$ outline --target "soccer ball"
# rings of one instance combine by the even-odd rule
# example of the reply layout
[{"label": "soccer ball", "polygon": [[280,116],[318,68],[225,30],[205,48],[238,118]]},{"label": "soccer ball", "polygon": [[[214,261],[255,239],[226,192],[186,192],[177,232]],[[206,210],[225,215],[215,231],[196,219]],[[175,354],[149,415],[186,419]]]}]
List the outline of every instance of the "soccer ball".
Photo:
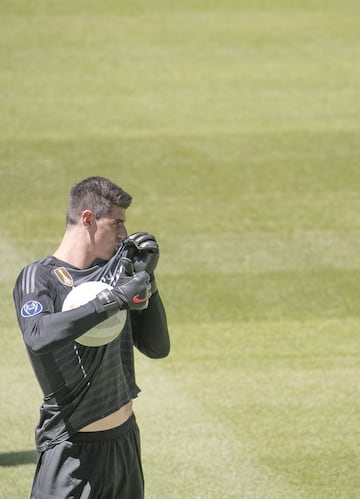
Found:
[{"label": "soccer ball", "polygon": [[[111,342],[120,334],[126,322],[127,312],[124,310],[120,310],[75,340],[76,342],[84,346],[97,347]],[[74,287],[66,297],[63,304],[62,311],[70,310],[78,307],[94,299],[99,292],[105,289],[112,289],[112,286],[106,283],[99,281],[88,281]]]}]

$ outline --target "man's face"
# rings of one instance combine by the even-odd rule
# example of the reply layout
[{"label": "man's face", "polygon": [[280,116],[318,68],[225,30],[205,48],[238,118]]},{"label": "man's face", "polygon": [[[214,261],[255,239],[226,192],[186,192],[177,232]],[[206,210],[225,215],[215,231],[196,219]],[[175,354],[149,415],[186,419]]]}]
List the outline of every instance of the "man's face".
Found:
[{"label": "man's face", "polygon": [[114,206],[111,212],[107,215],[95,221],[96,229],[94,232],[94,240],[96,257],[106,260],[110,259],[119,246],[121,241],[126,238],[127,234],[125,225],[126,215],[126,209],[116,206]]}]

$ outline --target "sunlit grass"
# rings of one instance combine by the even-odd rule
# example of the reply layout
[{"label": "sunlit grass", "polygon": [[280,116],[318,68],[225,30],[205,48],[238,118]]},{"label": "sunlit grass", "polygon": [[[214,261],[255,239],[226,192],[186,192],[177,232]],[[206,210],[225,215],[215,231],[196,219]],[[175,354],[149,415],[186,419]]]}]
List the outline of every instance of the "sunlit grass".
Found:
[{"label": "sunlit grass", "polygon": [[359,497],[359,322],[360,216],[359,180],[359,81],[358,4],[354,1],[232,1],[142,2],[30,2],[5,0],[0,7],[2,57],[0,61],[0,170],[2,223],[0,293],[2,339],[0,389],[1,397],[0,498],[27,498],[35,465],[33,434],[41,399],[16,323],[11,296],[14,281],[22,266],[53,251],[63,233],[68,189],[85,176],[101,174],[110,177],[135,196],[127,217],[128,231],[146,230],[157,235],[162,250],[157,279],[167,310],[173,350],[168,358],[156,362],[137,354],[137,376],[142,392],[135,406],[142,433],[147,498],[348,499]]}]

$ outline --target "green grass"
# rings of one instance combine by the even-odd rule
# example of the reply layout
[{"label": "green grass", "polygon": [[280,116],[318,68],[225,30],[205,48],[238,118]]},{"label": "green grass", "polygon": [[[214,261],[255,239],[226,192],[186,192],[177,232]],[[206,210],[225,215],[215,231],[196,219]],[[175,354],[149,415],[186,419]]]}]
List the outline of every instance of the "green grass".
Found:
[{"label": "green grass", "polygon": [[359,98],[360,81],[358,24],[359,4],[353,0],[335,1],[215,0],[75,2],[3,0],[0,6],[0,113],[1,257],[3,266],[0,277],[2,347],[0,351],[0,498],[27,498],[34,470],[33,433],[41,400],[15,320],[11,296],[14,279],[24,265],[53,251],[63,233],[68,190],[77,181],[94,173],[111,177],[135,196],[128,214],[128,231],[147,230],[157,235],[162,249],[157,278],[167,310],[173,347],[169,358],[156,362],[137,355],[137,380],[143,391],[135,406],[142,433],[143,460],[148,498],[349,499],[360,497],[359,370],[360,295]]}]

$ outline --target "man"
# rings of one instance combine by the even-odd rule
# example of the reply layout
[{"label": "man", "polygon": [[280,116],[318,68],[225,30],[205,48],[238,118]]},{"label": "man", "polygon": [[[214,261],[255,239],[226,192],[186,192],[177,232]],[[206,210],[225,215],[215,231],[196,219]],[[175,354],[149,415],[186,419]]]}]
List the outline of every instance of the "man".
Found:
[{"label": "man", "polygon": [[[66,228],[61,242],[54,254],[29,265],[21,271],[14,288],[14,299],[17,316],[31,364],[44,396],[40,411],[40,419],[35,432],[38,461],[30,497],[38,499],[91,498],[112,499],[141,499],[145,495],[140,454],[139,433],[131,403],[140,391],[135,382],[133,344],[148,357],[160,358],[168,355],[170,347],[165,311],[157,289],[154,273],[159,257],[158,245],[154,237],[144,231],[127,236],[125,225],[126,211],[132,200],[131,196],[105,177],[90,177],[78,183],[71,189],[66,219]],[[96,347],[85,346],[75,340],[119,310],[126,310],[127,318],[121,333],[110,343]],[[110,285],[87,303],[72,310],[62,311],[63,301],[73,287],[87,281],[103,281]]]}]

